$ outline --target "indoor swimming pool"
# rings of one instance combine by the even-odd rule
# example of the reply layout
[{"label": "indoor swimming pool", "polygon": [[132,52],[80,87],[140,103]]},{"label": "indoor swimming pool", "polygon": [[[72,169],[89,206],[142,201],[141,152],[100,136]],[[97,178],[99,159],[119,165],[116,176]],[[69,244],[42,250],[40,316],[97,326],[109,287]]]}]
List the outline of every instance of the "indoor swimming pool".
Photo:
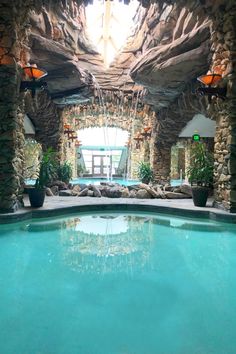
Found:
[{"label": "indoor swimming pool", "polygon": [[83,213],[57,218],[38,219],[0,226],[0,281],[1,285],[0,300],[0,333],[1,353],[6,354],[160,354],[234,354],[236,346],[235,332],[236,324],[236,274],[235,270],[236,236],[236,225],[192,218],[177,217],[141,212],[117,213],[113,212],[95,213]]}]

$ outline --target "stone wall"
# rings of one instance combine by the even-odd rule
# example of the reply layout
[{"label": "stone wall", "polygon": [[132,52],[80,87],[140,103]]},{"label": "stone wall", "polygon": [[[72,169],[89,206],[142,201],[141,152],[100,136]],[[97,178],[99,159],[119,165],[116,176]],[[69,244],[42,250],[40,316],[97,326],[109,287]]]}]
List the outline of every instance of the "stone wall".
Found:
[{"label": "stone wall", "polygon": [[151,159],[154,170],[155,182],[162,182],[170,180],[171,164],[171,147],[176,144],[179,134],[186,125],[193,117],[197,112],[206,115],[207,102],[205,97],[198,97],[194,92],[196,89],[196,83],[190,83],[187,87],[185,92],[176,100],[172,103],[170,107],[162,110],[156,114],[156,119],[153,126],[154,148]]},{"label": "stone wall", "polygon": [[17,9],[15,3],[5,1],[0,3],[0,97],[0,149],[1,153],[0,160],[0,212],[14,212],[22,202],[23,168],[23,148],[24,144],[23,123],[24,119],[22,97],[19,93],[21,71],[19,67],[19,62],[24,63],[26,58],[25,55],[25,46],[27,35],[27,10],[29,2],[27,1],[18,1],[22,8]]},{"label": "stone wall", "polygon": [[214,99],[209,107],[209,115],[216,120],[215,151],[214,157],[215,159],[215,205],[228,211],[232,212],[236,212],[236,64],[235,60],[236,44],[236,29],[235,25],[236,9],[236,5],[234,1],[229,1],[220,12],[217,13],[214,19],[214,26],[212,32],[212,48],[213,53],[211,71],[220,73],[223,76],[222,85],[227,87],[227,97],[225,101],[218,99]]}]

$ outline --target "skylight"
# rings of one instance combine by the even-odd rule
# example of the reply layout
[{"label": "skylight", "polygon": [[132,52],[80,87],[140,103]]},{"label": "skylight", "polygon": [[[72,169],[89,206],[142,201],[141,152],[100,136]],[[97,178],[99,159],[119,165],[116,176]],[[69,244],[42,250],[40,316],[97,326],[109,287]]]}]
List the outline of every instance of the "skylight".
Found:
[{"label": "skylight", "polygon": [[108,67],[111,63],[120,49],[125,43],[128,36],[132,34],[133,28],[133,19],[139,4],[138,0],[132,0],[128,6],[118,0],[109,1],[97,0],[93,4],[86,7],[86,13],[87,29],[91,40],[103,57],[105,66]]}]

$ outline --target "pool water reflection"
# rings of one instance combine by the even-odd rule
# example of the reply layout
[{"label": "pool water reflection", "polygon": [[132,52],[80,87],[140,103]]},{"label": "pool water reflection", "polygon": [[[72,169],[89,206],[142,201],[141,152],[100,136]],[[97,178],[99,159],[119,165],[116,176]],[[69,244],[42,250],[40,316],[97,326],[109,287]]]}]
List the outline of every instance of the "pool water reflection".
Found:
[{"label": "pool water reflection", "polygon": [[234,225],[209,221],[143,213],[101,213],[75,215],[58,219],[40,219],[12,225],[0,225],[0,279],[1,285],[0,300],[0,331],[1,353],[8,354],[18,353],[69,354],[112,354],[133,353],[137,354],[202,353],[235,353],[236,343],[234,330],[236,326],[236,278],[235,271],[236,229]]}]

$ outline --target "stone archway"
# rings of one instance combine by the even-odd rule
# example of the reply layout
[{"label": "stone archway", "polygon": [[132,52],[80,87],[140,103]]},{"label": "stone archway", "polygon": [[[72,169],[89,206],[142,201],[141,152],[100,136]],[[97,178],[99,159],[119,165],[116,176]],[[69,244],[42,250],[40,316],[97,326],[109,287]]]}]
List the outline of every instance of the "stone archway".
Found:
[{"label": "stone archway", "polygon": [[64,122],[70,122],[76,131],[77,130],[95,127],[115,127],[127,131],[129,134],[128,148],[129,160],[131,161],[129,165],[129,178],[137,178],[137,173],[136,173],[138,162],[143,160],[150,161],[150,152],[153,143],[153,139],[145,139],[138,144],[135,139],[138,133],[143,131],[143,128],[149,126],[152,131],[155,118],[155,113],[150,106],[143,103],[141,95],[137,93],[112,92],[108,90],[103,90],[103,103],[102,105],[96,97],[93,103],[77,106],[64,111]]}]

